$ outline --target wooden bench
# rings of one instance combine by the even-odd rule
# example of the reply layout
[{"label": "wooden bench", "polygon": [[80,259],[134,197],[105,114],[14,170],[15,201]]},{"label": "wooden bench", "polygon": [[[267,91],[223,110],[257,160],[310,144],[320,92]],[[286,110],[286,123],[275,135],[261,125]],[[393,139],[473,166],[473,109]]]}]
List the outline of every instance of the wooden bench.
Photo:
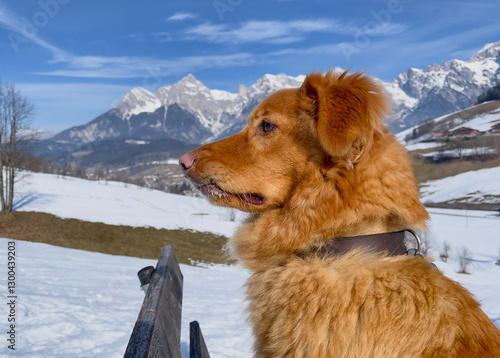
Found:
[{"label": "wooden bench", "polygon": [[[182,296],[183,278],[175,254],[171,245],[167,245],[162,248],[156,268],[149,267],[144,269],[145,275],[150,274],[150,280],[142,306],[123,358],[183,358],[180,346],[182,306]],[[198,322],[194,321],[190,323],[190,358],[209,358],[209,354],[204,341]]]}]

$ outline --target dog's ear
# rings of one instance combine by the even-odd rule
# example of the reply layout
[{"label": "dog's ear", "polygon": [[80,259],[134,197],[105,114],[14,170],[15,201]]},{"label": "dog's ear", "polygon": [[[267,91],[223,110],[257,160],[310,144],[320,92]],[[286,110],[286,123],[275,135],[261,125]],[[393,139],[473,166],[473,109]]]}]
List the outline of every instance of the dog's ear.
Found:
[{"label": "dog's ear", "polygon": [[299,90],[300,106],[308,115],[314,119],[318,138],[325,151],[334,157],[342,157],[347,158],[355,163],[372,144],[374,134],[382,130],[384,113],[389,109],[388,102],[381,87],[376,84],[369,78],[360,73],[349,75],[345,72],[339,75],[330,71],[324,75],[317,73],[309,74]]}]

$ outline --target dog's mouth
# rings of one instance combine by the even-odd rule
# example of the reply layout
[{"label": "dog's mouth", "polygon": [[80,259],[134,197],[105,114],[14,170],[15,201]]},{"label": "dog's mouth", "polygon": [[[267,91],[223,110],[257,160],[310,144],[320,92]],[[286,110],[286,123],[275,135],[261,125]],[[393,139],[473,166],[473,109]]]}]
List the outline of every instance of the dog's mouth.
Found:
[{"label": "dog's mouth", "polygon": [[211,199],[220,199],[225,200],[238,199],[242,201],[243,203],[257,206],[265,204],[265,199],[263,196],[253,193],[243,193],[243,194],[227,192],[220,188],[215,182],[212,182],[207,184],[198,185],[198,189],[206,196]]}]

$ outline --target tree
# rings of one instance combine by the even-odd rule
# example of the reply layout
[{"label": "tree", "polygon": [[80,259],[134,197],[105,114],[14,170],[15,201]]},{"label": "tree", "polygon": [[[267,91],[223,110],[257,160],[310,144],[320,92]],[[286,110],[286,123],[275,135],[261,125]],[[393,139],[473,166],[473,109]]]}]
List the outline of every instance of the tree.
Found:
[{"label": "tree", "polygon": [[500,82],[493,86],[495,87],[490,88],[485,91],[476,99],[475,104],[479,104],[487,101],[500,100]]},{"label": "tree", "polygon": [[34,111],[33,105],[17,90],[13,84],[2,84],[0,81],[0,195],[1,211],[5,213],[13,210],[14,188],[19,172],[33,139],[29,134],[29,124]]},{"label": "tree", "polygon": [[464,139],[459,138],[455,138],[450,141],[450,145],[457,155],[459,160],[462,160],[465,152],[466,150],[466,145]]}]

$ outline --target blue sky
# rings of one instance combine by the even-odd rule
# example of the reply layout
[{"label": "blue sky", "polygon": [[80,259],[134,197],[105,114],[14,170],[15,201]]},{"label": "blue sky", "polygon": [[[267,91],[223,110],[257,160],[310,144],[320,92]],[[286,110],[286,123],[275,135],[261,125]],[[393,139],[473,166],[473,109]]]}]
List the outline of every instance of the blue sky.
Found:
[{"label": "blue sky", "polygon": [[496,0],[464,0],[460,1],[438,0],[307,0],[192,0],[188,1],[156,0],[143,1],[117,0],[0,0],[0,80],[14,83],[37,106],[32,127],[57,132],[75,125],[84,124],[116,105],[127,91],[140,85],[151,91],[176,82],[190,72],[210,88],[236,92],[239,84],[249,86],[266,73],[296,75],[338,66],[367,72],[388,82],[410,67],[422,68],[433,63],[442,63],[455,58],[467,60],[487,43],[500,41],[500,2]]}]

